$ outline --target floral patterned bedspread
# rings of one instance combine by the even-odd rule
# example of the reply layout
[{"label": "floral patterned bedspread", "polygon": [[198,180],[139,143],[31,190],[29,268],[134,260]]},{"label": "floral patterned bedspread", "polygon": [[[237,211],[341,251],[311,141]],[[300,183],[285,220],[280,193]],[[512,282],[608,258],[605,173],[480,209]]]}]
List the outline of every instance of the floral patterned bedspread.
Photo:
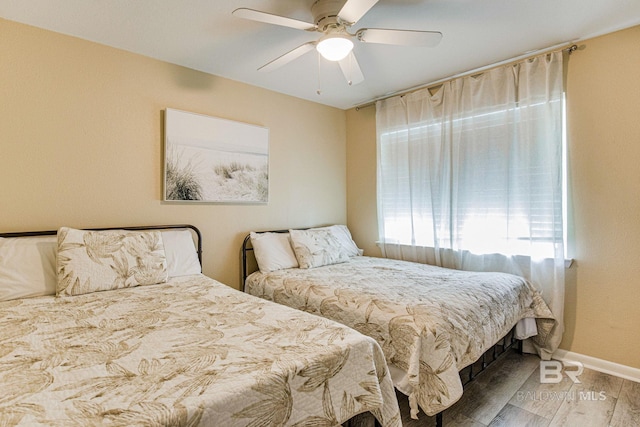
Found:
[{"label": "floral patterned bedspread", "polygon": [[417,418],[418,406],[430,416],[454,404],[463,395],[459,370],[472,363],[509,331],[521,318],[537,318],[538,335],[533,340],[541,347],[545,347],[545,340],[555,321],[551,312],[537,290],[525,279],[510,274],[468,272],[397,260],[367,257],[352,257],[349,262],[308,269],[292,268],[264,274],[257,271],[247,278],[246,291],[254,295],[340,322],[376,339],[383,349],[388,363],[406,372],[404,385],[397,385],[400,390],[409,395],[412,416]]},{"label": "floral patterned bedspread", "polygon": [[173,278],[164,284],[93,293],[66,298],[42,297],[0,302],[0,425],[5,426],[251,426],[336,425],[361,412],[371,411],[383,426],[401,426],[395,393],[381,349],[375,341],[337,323],[244,294],[202,275]]}]

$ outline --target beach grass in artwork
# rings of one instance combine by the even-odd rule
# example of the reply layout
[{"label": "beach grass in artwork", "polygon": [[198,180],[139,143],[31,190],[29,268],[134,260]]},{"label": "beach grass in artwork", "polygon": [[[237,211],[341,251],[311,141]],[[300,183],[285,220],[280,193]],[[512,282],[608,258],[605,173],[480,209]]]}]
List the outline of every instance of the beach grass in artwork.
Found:
[{"label": "beach grass in artwork", "polygon": [[171,156],[167,159],[166,168],[166,196],[167,200],[174,200],[195,201],[203,199],[202,186],[193,170],[193,166],[190,162],[186,164],[182,164],[176,156]]},{"label": "beach grass in artwork", "polygon": [[268,165],[268,132],[265,128],[167,109],[167,119],[165,162],[165,199],[169,201],[193,201],[231,203],[268,203],[269,174]]}]

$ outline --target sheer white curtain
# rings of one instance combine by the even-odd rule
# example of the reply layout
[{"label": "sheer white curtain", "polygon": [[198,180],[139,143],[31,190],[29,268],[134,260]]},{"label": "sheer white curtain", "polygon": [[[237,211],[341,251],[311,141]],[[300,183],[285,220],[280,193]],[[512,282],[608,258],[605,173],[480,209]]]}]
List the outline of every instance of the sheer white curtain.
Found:
[{"label": "sheer white curtain", "polygon": [[538,349],[543,358],[548,358],[561,341],[564,294],[563,185],[563,52],[554,52],[470,76],[448,81],[433,91],[426,89],[377,102],[378,176],[378,210],[380,243],[384,256],[467,270],[508,272],[527,277],[541,292],[559,322],[543,346],[551,351]]}]

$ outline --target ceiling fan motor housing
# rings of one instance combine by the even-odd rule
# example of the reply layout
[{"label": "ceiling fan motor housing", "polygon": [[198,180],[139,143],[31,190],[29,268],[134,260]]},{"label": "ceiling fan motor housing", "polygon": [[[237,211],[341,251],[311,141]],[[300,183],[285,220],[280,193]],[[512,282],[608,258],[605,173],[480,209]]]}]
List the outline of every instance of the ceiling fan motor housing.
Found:
[{"label": "ceiling fan motor housing", "polygon": [[340,0],[318,0],[311,6],[311,11],[313,15],[315,24],[318,31],[325,32],[332,29],[337,30],[343,29],[350,24],[340,20],[338,16],[344,1]]}]

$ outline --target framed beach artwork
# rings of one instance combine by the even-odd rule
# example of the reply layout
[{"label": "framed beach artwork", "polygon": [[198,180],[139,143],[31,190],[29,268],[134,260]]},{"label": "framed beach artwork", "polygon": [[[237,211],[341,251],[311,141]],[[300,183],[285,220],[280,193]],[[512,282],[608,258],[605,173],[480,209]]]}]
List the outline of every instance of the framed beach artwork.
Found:
[{"label": "framed beach artwork", "polygon": [[223,203],[268,203],[269,164],[268,157],[268,129],[264,127],[167,108],[165,112],[164,201]]}]

